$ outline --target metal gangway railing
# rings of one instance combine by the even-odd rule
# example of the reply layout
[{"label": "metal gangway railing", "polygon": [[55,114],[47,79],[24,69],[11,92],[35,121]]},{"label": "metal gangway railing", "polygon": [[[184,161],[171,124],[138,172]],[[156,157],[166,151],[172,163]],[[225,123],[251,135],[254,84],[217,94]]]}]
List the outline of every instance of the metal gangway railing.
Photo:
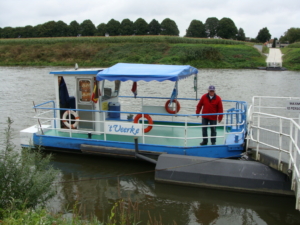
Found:
[{"label": "metal gangway railing", "polygon": [[[252,157],[256,160],[262,162],[275,169],[287,174],[291,180],[291,190],[295,191],[296,199],[296,209],[300,210],[300,148],[299,150],[300,142],[300,118],[299,111],[292,111],[287,108],[290,101],[300,102],[300,97],[279,97],[255,96],[252,100],[252,104],[248,110],[248,130],[249,132],[247,142],[248,150],[251,149]],[[266,158],[273,159],[268,161]]]}]

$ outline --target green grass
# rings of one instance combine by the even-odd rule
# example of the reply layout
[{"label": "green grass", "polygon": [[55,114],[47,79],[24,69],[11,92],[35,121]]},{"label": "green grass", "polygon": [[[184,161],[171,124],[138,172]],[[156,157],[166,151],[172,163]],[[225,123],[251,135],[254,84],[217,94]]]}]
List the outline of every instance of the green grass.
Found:
[{"label": "green grass", "polygon": [[290,70],[300,70],[300,42],[298,42],[281,49],[282,53],[284,54],[283,59],[283,67],[285,67]]},{"label": "green grass", "polygon": [[160,63],[173,64],[180,64],[182,63],[191,65],[198,68],[241,68],[252,67],[265,66],[265,57],[260,54],[256,49],[250,46],[244,45],[230,45],[212,44],[208,46],[213,48],[216,53],[217,57],[213,58],[205,57],[200,57],[193,59],[185,61],[183,58],[186,50],[189,49],[201,48],[207,47],[207,45],[201,44],[176,44],[172,45],[167,56],[160,60]]},{"label": "green grass", "polygon": [[263,53],[264,53],[268,54],[269,52],[269,48],[267,46],[263,45],[262,52]]},{"label": "green grass", "polygon": [[0,39],[0,66],[14,66],[18,65],[33,66],[72,66],[77,62],[81,67],[86,66],[109,67],[119,62],[130,63],[165,64],[188,64],[198,68],[239,68],[265,66],[265,58],[255,49],[252,46],[239,41],[220,39],[187,38],[167,36],[127,36],[123,37],[107,37],[53,38],[10,39]]}]

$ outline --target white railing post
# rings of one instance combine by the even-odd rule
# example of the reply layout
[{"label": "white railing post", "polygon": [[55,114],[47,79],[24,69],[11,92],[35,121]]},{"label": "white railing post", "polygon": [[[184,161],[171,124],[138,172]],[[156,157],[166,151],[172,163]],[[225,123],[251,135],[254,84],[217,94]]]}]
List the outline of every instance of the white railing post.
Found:
[{"label": "white railing post", "polygon": [[104,134],[104,141],[108,140],[107,139],[105,130],[106,122],[106,112],[103,112],[103,126],[104,130],[103,128]]},{"label": "white railing post", "polygon": [[282,118],[279,118],[279,150],[278,165],[278,170],[282,171],[282,167],[279,165],[281,165],[282,149]]},{"label": "white railing post", "polygon": [[289,154],[290,158],[289,160],[289,164],[288,168],[292,170],[292,164],[291,166],[292,162],[292,158],[294,157],[292,157],[293,153],[292,155],[293,151],[292,153],[293,147],[292,143],[293,131],[293,123],[294,122],[290,121],[290,127],[289,142]]},{"label": "white railing post", "polygon": [[144,114],[142,114],[142,130],[143,128],[142,136],[143,134],[142,139],[144,145],[145,143],[145,134],[144,129],[145,131],[144,124]]},{"label": "white railing post", "polygon": [[187,145],[187,116],[185,116],[185,130],[184,143],[184,147],[188,146]]},{"label": "white railing post", "polygon": [[72,136],[72,129],[71,116],[71,110],[68,110],[69,118],[69,134],[71,138]]},{"label": "white railing post", "polygon": [[[297,165],[297,153],[298,153],[297,149],[298,135],[298,130],[296,126],[295,128],[295,140],[294,138],[295,143],[293,144],[294,154],[294,158],[293,160],[296,168],[299,172],[299,167]],[[297,185],[299,186],[299,181]],[[296,178],[299,179],[299,177]]]},{"label": "white railing post", "polygon": [[258,113],[257,120],[257,135],[256,150],[256,160],[259,160],[259,143],[260,137],[259,139],[260,133],[260,116]]},{"label": "white railing post", "polygon": [[225,145],[225,142],[227,134],[227,129],[226,131],[227,123],[227,116],[226,114],[225,124],[224,122],[223,131],[224,137],[223,142]]}]

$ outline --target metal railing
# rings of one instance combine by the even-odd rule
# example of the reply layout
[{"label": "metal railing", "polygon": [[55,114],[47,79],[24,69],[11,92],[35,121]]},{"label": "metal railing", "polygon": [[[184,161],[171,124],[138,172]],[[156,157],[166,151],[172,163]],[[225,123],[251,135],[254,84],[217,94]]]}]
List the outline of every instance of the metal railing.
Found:
[{"label": "metal railing", "polygon": [[[150,138],[177,139],[183,140],[183,147],[188,146],[188,141],[191,140],[200,139],[204,138],[198,135],[193,136],[189,135],[192,129],[203,127],[214,127],[212,125],[203,126],[198,122],[200,121],[196,122],[191,126],[188,125],[193,122],[187,120],[198,116],[202,116],[202,114],[177,114],[155,113],[151,113],[123,111],[112,111],[94,110],[72,109],[78,111],[84,111],[98,113],[103,113],[103,120],[96,120],[92,121],[88,120],[84,120],[78,119],[79,123],[81,122],[85,122],[97,124],[98,123],[104,125],[108,121],[106,117],[106,113],[118,113],[127,115],[130,114],[136,115],[138,114],[142,114],[142,118],[145,117],[143,115],[148,114],[154,117],[159,116],[160,118],[165,117],[172,117],[181,118],[182,127],[175,124],[169,125],[163,124],[151,124],[151,126],[155,127],[174,128],[178,128],[182,129],[183,136],[178,136],[174,137],[159,135],[154,135],[150,133],[142,133],[142,143],[146,144],[145,138],[148,137]],[[55,108],[55,105],[53,101],[50,101],[37,105],[34,107],[37,111],[34,118],[40,121],[42,125],[48,125],[46,129],[49,130],[56,130],[69,133],[68,137],[73,137],[74,134],[79,133],[90,133],[95,134],[104,135],[104,140],[107,140],[107,133],[103,130],[72,129],[70,126],[68,129],[59,129],[57,123],[61,122],[63,118],[56,118],[60,110],[66,111],[71,109],[67,109]],[[226,113],[222,113],[226,118],[224,124],[220,125],[214,125],[215,127],[223,126],[224,131],[222,135],[216,136],[216,138],[222,138],[224,144],[228,134],[235,134],[244,138],[246,131],[246,111],[245,111],[247,107],[244,102],[232,101],[224,101],[227,102],[232,103],[237,107],[229,109]],[[142,127],[144,128],[148,126],[148,125],[143,118],[142,121]],[[69,114],[68,121],[70,125],[73,120]],[[50,103],[54,104],[53,107],[45,107]],[[40,131],[42,129],[38,122],[37,127]],[[183,100],[196,100],[194,99],[180,99]],[[120,121],[121,122],[127,122],[126,120]],[[210,114],[213,115],[221,115],[217,113],[218,114]],[[199,123],[199,125],[195,124]]]},{"label": "metal railing", "polygon": [[[300,127],[298,119],[295,115],[297,113],[288,113],[286,109],[286,100],[300,100],[300,98],[282,97],[255,96],[252,100],[252,104],[249,108],[248,113],[248,128],[249,134],[247,140],[247,146],[251,145],[256,153],[255,159],[260,162],[261,152],[264,151],[264,153],[269,155],[277,160],[277,165],[272,165],[272,167],[280,171],[283,171],[283,165],[286,164],[288,168],[286,172],[288,175],[292,174],[291,179],[291,190],[295,191],[296,199],[296,209],[300,211],[300,151],[299,147],[300,141]],[[264,112],[269,110],[269,113]],[[285,116],[287,113],[289,117]]]}]

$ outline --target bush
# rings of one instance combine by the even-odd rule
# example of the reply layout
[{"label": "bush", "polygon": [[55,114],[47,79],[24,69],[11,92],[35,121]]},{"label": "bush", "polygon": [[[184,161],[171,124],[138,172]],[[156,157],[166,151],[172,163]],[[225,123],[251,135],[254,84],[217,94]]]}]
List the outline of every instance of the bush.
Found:
[{"label": "bush", "polygon": [[2,210],[0,213],[0,217],[3,217],[3,213],[6,211],[12,211],[27,208],[35,208],[36,206],[45,204],[48,199],[52,198],[55,194],[55,187],[53,184],[57,176],[59,171],[53,168],[50,164],[51,155],[44,156],[41,152],[41,150],[26,148],[21,151],[17,151],[12,141],[12,130],[11,126],[13,122],[9,117],[7,121],[8,126],[5,130],[5,140],[2,146],[4,149],[1,150],[0,159],[0,191],[1,195],[0,200],[0,207]]}]

